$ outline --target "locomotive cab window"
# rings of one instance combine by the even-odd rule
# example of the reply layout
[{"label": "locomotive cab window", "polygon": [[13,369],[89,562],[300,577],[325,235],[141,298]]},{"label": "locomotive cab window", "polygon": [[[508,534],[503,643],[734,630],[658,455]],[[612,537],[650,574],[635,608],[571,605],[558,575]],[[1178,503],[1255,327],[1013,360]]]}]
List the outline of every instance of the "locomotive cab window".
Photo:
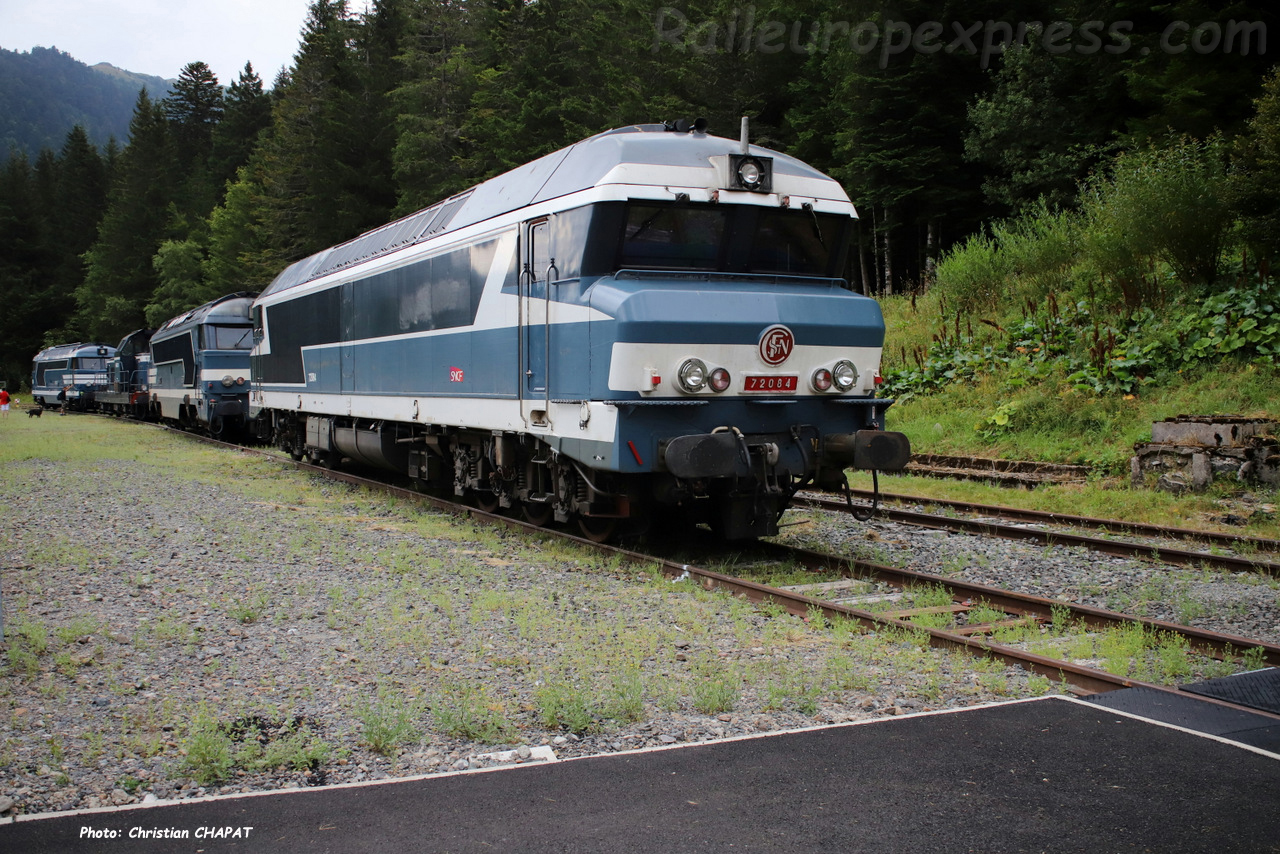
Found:
[{"label": "locomotive cab window", "polygon": [[252,326],[209,326],[204,329],[205,349],[228,350],[247,350],[252,348],[253,344]]},{"label": "locomotive cab window", "polygon": [[750,270],[754,272],[770,272],[795,275],[832,276],[831,260],[839,248],[844,235],[844,228],[848,218],[802,211],[764,209],[759,212],[751,246]]},{"label": "locomotive cab window", "polygon": [[626,207],[618,255],[618,267],[834,278],[841,275],[849,233],[849,217],[818,213],[805,209],[782,209],[743,205],[713,205],[672,202],[631,202]]},{"label": "locomotive cab window", "polygon": [[670,204],[631,204],[628,211],[621,255],[621,267],[655,267],[673,269],[714,270],[718,268],[726,229],[725,210],[706,207],[677,207]]}]

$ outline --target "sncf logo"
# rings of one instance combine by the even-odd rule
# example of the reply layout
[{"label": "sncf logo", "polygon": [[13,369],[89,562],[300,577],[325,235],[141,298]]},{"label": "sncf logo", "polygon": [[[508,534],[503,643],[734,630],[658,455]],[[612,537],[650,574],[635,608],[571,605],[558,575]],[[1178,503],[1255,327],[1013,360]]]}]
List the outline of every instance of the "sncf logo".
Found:
[{"label": "sncf logo", "polygon": [[786,326],[776,325],[768,328],[762,333],[759,344],[759,353],[764,362],[772,366],[779,365],[789,357],[795,345],[793,333]]}]

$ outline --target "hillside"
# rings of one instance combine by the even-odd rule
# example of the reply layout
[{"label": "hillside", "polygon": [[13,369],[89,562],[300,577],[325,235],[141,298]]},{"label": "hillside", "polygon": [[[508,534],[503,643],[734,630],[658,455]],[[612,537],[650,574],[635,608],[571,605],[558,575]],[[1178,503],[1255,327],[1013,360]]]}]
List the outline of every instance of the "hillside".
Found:
[{"label": "hillside", "polygon": [[0,49],[0,153],[16,149],[34,158],[44,146],[58,152],[68,131],[77,124],[83,125],[94,143],[100,147],[113,137],[122,145],[127,141],[128,128],[139,90],[145,86],[153,98],[164,97],[170,82],[158,77],[137,74],[103,63],[91,67],[56,48],[34,47],[29,53]]}]

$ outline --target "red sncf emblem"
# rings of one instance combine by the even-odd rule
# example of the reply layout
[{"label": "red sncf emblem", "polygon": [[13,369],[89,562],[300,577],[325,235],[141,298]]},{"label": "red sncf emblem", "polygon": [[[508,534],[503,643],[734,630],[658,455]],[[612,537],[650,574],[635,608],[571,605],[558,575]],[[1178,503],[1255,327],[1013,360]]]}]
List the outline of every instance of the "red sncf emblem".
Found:
[{"label": "red sncf emblem", "polygon": [[762,333],[759,344],[759,353],[765,363],[774,366],[781,364],[790,356],[795,344],[793,333],[786,326],[776,325],[768,328]]}]

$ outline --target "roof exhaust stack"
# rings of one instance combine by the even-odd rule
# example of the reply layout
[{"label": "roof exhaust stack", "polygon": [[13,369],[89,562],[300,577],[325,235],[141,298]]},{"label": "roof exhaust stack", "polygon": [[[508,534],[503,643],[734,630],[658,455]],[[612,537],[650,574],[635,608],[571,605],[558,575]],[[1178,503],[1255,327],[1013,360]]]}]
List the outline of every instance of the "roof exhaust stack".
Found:
[{"label": "roof exhaust stack", "polygon": [[749,140],[748,117],[744,116],[741,119],[741,130],[740,134],[741,154],[745,155],[749,154]]}]

